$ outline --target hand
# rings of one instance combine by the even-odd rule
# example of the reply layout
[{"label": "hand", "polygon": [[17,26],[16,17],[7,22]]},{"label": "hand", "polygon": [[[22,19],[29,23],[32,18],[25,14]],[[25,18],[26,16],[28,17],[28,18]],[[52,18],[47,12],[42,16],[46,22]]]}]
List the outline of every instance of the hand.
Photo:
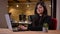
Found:
[{"label": "hand", "polygon": [[27,30],[27,27],[26,27],[22,25],[18,26],[18,27],[23,30]]}]

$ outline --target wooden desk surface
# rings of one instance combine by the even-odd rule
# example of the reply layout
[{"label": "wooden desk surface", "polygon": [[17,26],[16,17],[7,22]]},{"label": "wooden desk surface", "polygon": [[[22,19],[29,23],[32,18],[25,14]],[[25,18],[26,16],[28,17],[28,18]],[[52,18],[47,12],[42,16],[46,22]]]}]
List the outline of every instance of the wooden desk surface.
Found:
[{"label": "wooden desk surface", "polygon": [[14,32],[8,29],[4,29],[0,28],[0,34],[60,34],[60,30],[49,30],[48,33],[40,31],[26,31]]}]

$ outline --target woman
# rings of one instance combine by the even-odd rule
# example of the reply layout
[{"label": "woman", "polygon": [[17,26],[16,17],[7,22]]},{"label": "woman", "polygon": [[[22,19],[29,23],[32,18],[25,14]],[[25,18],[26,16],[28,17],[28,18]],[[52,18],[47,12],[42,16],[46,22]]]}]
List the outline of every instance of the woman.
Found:
[{"label": "woman", "polygon": [[[38,2],[36,5],[35,11],[35,15],[30,16],[31,19],[30,20],[32,23],[28,26],[28,30],[35,31],[42,31],[43,25],[44,23],[48,23],[49,29],[53,29],[52,28],[50,25],[52,24],[51,17],[47,15],[47,10],[45,4],[42,2]],[[26,29],[27,29],[27,28],[26,27]]]}]

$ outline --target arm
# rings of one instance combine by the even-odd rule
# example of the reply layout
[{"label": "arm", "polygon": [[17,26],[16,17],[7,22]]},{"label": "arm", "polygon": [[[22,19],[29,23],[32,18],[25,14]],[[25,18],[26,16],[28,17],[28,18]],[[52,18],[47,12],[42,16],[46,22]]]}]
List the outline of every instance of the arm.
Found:
[{"label": "arm", "polygon": [[37,23],[40,21],[37,20],[37,16],[32,16],[31,15],[30,20],[32,23],[28,25],[28,30],[35,31],[41,31],[42,30],[42,26],[40,25],[41,26],[36,26],[35,23],[39,24]]}]

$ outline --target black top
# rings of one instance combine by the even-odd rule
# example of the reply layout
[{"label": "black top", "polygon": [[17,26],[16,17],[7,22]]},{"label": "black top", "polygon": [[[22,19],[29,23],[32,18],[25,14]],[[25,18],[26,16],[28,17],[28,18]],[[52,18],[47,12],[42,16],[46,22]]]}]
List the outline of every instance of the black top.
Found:
[{"label": "black top", "polygon": [[41,16],[35,15],[31,15],[30,18],[31,23],[32,22],[28,27],[29,30],[34,31],[42,31],[43,23],[48,23],[48,25],[49,27],[47,28],[52,29],[51,25],[52,27],[52,24],[51,17],[47,15]]}]

